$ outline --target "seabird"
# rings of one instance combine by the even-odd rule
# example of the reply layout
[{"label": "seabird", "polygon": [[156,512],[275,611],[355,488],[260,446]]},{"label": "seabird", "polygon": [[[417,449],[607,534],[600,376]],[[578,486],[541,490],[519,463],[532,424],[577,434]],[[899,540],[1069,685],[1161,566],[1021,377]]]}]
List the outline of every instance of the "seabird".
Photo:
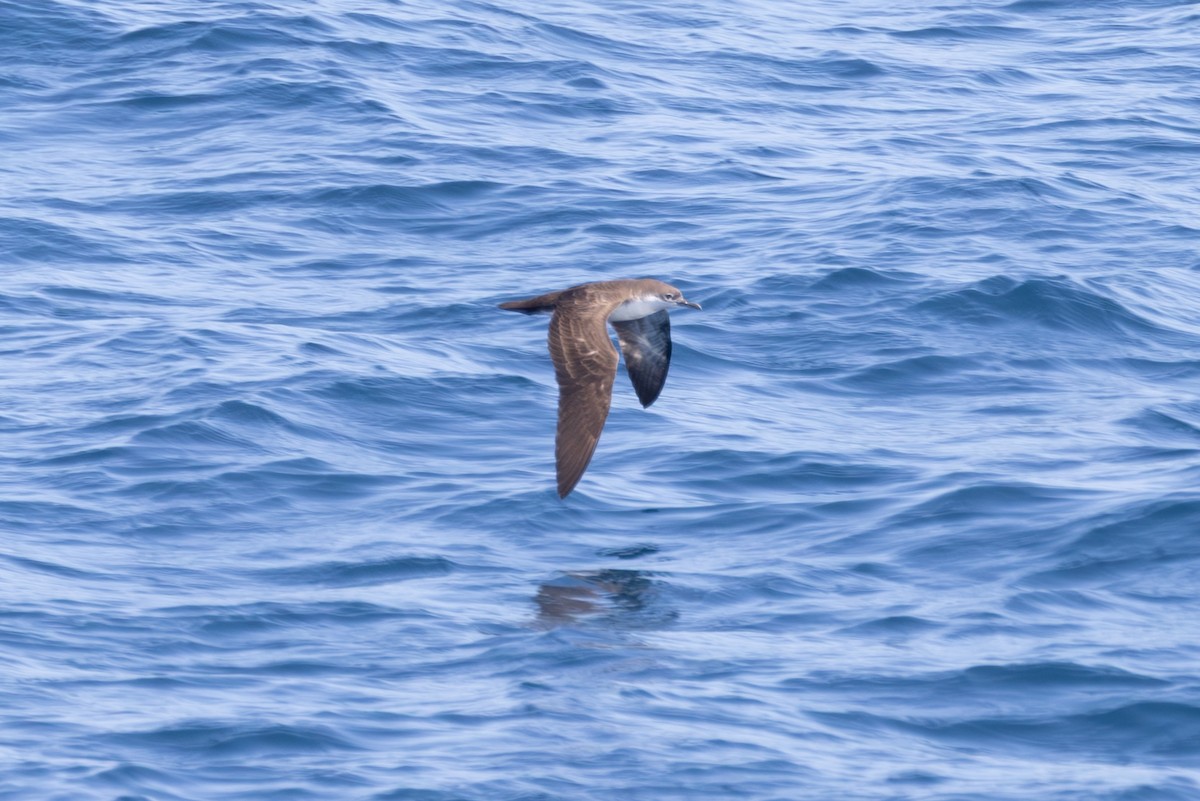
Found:
[{"label": "seabird", "polygon": [[686,300],[678,289],[656,279],[644,278],[587,283],[528,299],[500,303],[499,308],[531,314],[551,313],[548,342],[559,388],[556,461],[558,495],[563,499],[576,485],[589,465],[609,411],[613,384],[619,357],[606,329],[606,320],[615,328],[632,384],[643,407],[651,405],[661,392],[668,371],[672,347],[668,309],[684,306],[700,309],[700,305]]}]

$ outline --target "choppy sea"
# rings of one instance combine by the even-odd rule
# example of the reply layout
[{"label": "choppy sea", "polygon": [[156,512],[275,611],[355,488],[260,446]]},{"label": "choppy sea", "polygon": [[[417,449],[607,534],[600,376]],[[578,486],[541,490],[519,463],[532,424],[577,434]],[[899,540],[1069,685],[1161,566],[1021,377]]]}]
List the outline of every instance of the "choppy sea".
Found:
[{"label": "choppy sea", "polygon": [[[179,801],[331,799],[390,801],[824,800],[1048,801],[1200,800],[1200,4],[1165,0],[945,2],[318,0],[0,0],[0,798],[15,801]],[[592,468],[565,502],[554,493],[555,384],[542,320],[501,312],[494,304],[594,279],[661,277],[705,307],[674,315],[674,366],[661,399],[644,411],[622,374]]]}]

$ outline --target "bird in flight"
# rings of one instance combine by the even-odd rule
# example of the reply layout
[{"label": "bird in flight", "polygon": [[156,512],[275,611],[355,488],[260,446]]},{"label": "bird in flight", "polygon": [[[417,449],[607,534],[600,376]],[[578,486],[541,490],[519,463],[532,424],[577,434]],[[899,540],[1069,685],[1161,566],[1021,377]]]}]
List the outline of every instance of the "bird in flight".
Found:
[{"label": "bird in flight", "polygon": [[523,300],[500,303],[499,308],[531,314],[551,313],[548,342],[559,389],[556,459],[558,497],[566,497],[578,483],[591,460],[609,411],[613,384],[619,358],[605,326],[610,322],[616,331],[630,379],[643,407],[651,405],[661,392],[668,371],[672,347],[668,310],[684,306],[700,309],[700,305],[686,300],[678,289],[656,279],[644,278],[587,283]]}]

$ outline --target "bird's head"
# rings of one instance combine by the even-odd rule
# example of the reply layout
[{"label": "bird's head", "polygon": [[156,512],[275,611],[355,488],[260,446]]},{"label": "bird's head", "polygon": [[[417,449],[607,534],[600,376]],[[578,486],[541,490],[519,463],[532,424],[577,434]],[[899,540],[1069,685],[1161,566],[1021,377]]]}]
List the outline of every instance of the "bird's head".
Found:
[{"label": "bird's head", "polygon": [[660,308],[669,308],[679,306],[685,306],[700,310],[700,304],[686,300],[680,290],[675,287],[655,279],[644,279],[643,284],[644,293],[640,299],[644,302],[659,305]]}]

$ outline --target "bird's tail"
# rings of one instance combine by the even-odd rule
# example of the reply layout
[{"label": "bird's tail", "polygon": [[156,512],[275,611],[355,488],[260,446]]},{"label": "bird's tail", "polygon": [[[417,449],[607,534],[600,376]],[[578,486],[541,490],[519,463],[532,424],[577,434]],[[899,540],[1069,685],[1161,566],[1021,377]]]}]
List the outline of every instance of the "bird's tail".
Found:
[{"label": "bird's tail", "polygon": [[557,301],[562,292],[557,291],[528,299],[511,301],[498,304],[499,308],[507,310],[517,311],[528,314],[547,313],[553,312]]}]

